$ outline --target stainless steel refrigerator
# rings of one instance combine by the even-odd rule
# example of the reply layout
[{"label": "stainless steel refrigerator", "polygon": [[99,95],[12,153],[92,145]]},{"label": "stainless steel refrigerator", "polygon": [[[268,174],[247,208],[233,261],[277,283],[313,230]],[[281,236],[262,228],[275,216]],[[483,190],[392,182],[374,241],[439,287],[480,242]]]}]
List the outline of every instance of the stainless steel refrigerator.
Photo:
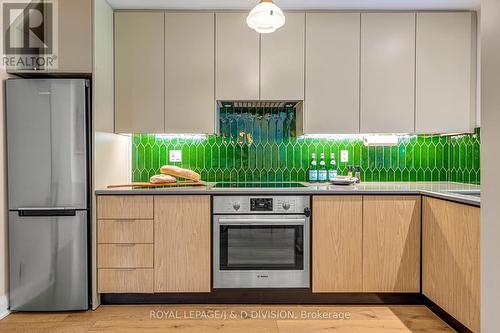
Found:
[{"label": "stainless steel refrigerator", "polygon": [[6,81],[6,112],[9,233],[10,310],[15,311],[49,311],[84,310],[89,308],[88,248],[89,226],[89,111],[89,82],[83,79],[11,79]]}]

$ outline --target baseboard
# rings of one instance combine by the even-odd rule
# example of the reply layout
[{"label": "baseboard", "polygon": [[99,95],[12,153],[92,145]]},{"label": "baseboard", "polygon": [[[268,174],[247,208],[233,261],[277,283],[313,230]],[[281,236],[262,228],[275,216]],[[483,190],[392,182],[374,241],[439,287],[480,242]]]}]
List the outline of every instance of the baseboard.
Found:
[{"label": "baseboard", "polygon": [[1,295],[0,298],[0,320],[4,318],[11,313],[10,312],[8,309],[8,295]]},{"label": "baseboard", "polygon": [[419,293],[322,293],[314,294],[309,288],[283,289],[255,289],[214,289],[209,293],[166,293],[144,294],[101,294],[101,304],[107,305],[116,304],[242,304],[305,304],[316,305],[325,304],[348,305],[361,304],[365,305],[386,304],[423,304]]},{"label": "baseboard", "polygon": [[423,304],[450,326],[459,333],[474,333],[461,323],[432,301],[424,295],[422,295]]}]

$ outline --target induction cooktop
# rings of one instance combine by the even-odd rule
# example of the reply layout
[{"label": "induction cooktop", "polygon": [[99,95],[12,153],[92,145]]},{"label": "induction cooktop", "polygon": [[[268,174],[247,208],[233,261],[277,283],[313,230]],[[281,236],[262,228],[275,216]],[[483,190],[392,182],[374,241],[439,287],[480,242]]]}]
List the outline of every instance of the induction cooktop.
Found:
[{"label": "induction cooktop", "polygon": [[308,187],[302,183],[298,182],[218,182],[212,187],[217,188],[297,188]]}]

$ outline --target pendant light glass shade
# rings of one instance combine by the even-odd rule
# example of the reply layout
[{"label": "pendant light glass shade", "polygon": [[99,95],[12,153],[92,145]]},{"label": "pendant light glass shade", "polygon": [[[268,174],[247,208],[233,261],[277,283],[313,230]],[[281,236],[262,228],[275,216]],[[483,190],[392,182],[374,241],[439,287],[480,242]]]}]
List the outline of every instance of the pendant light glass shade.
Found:
[{"label": "pendant light glass shade", "polygon": [[272,33],[285,24],[285,17],[283,13],[279,7],[274,4],[271,0],[261,0],[259,4],[252,9],[247,17],[247,25],[259,33]]}]

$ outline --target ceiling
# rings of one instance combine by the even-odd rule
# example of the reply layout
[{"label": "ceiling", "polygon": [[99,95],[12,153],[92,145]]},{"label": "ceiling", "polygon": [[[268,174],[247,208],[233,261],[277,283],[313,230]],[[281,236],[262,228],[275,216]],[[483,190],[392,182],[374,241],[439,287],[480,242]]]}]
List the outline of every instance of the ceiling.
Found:
[{"label": "ceiling", "polygon": [[[342,10],[423,10],[440,9],[444,10],[471,9],[478,9],[480,6],[480,0],[274,0],[275,3],[283,9],[294,10],[311,10],[315,9]],[[247,10],[253,7],[259,0],[107,0],[112,7],[116,9],[186,9],[190,10],[203,9],[216,9],[220,10],[227,9],[243,9]]]}]

